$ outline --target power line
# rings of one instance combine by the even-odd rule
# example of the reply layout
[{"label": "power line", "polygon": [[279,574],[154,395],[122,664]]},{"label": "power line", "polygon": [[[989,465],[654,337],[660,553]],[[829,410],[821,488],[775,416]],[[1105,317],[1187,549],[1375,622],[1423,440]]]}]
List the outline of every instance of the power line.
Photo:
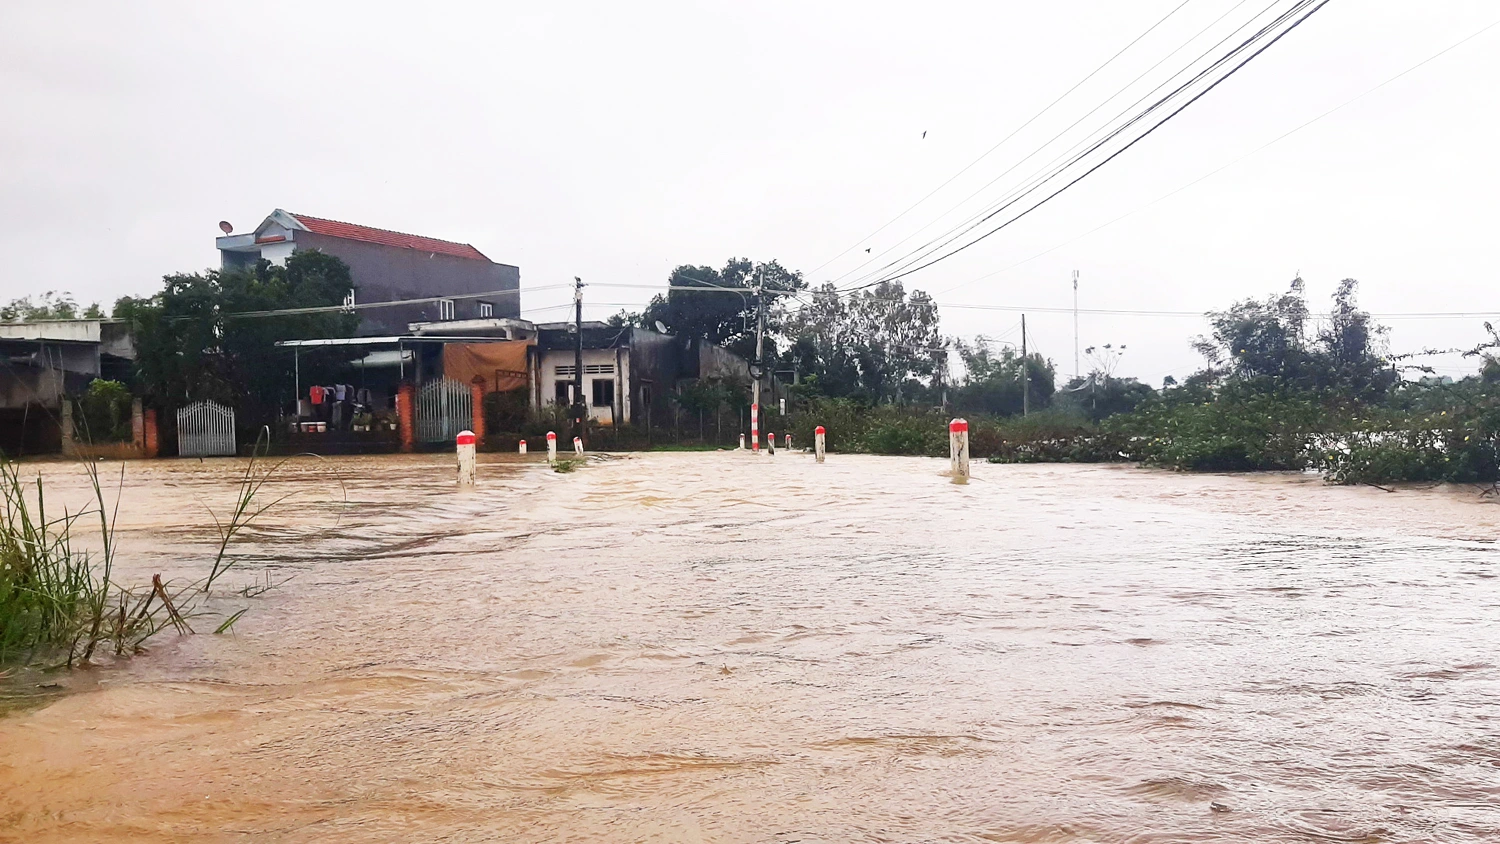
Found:
[{"label": "power line", "polygon": [[[1123,94],[1154,70],[1198,39],[1249,0],[1241,0],[1232,7],[1100,103],[1039,146],[1034,150],[920,229],[893,244],[874,257],[833,279],[837,283],[887,254],[958,209],[1035,157],[1097,112]],[[1189,62],[1187,67],[1172,74],[1105,123],[1105,128],[1201,61],[1211,52],[1266,13],[1283,0],[1273,0],[1270,4],[1245,23],[1236,27],[1226,36]],[[1075,151],[1104,129],[1102,128],[1091,133],[1078,143],[1047,164],[1040,172],[1044,172]],[[966,225],[985,213],[982,209],[945,233],[934,238],[913,252],[921,251],[956,229]],[[1016,188],[1001,196],[999,203],[1004,201],[1039,177],[1039,172],[1027,178]],[[860,278],[856,282],[880,273],[904,260],[903,256]]]},{"label": "power line", "polygon": [[939,291],[939,295],[959,288],[1009,271],[1091,235],[1161,202],[1208,179],[1253,156],[1288,137],[1370,95],[1500,25],[1500,18],[1352,98],[1312,118],[1219,167],[1153,200],[1073,238],[1009,266]]},{"label": "power line", "polygon": [[997,150],[1015,136],[1047,113],[1064,99],[1107,67],[1132,47],[1168,20],[1192,0],[1184,0],[1164,16],[1042,109],[978,157],[923,197],[893,218],[827,261],[810,271],[809,275],[814,274],[876,235],[899,220],[943,189]]},{"label": "power line", "polygon": [[[857,289],[900,279],[930,267],[966,250],[1003,230],[1049,202],[1130,149],[1173,119],[1247,65],[1325,6],[1331,0],[1323,0],[1299,18],[1183,104],[1101,161],[1028,208],[978,237],[929,261],[866,284]],[[1199,75],[1144,111],[1137,119],[1157,109],[1202,77]],[[1087,154],[1097,149],[1121,130],[1117,130],[1035,187],[1040,187]],[[1263,37],[1268,30],[1264,29],[1231,52],[1232,56]],[[980,220],[981,223],[993,217],[1020,199],[1020,196]],[[1306,7],[1305,3],[1298,6],[1299,10]]]}]

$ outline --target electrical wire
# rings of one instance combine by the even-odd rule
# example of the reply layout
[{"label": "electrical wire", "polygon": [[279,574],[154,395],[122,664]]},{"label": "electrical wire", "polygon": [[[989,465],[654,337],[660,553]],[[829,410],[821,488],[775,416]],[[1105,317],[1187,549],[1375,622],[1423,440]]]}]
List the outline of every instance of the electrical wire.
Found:
[{"label": "electrical wire", "polygon": [[1097,232],[1176,195],[1230,168],[1294,134],[1374,93],[1500,25],[1500,18],[1361,93],[1306,121],[1213,170],[1151,201],[1075,237],[1009,266],[939,291],[939,295],[1009,271],[1087,237]]},{"label": "electrical wire", "polygon": [[[850,289],[857,290],[900,279],[935,265],[980,243],[1035,211],[1114,160],[1169,122],[1251,62],[1325,6],[1330,0],[1322,1],[1276,34],[1267,42],[1174,110],[1105,158],[1026,209],[979,236],[931,260]],[[1056,176],[1118,134],[1122,128],[1098,143],[1018,198],[995,210],[964,231],[942,244],[941,248],[984,222],[992,218]],[[1134,118],[1128,125],[1158,109],[1199,79],[1201,75],[1182,86]],[[1257,42],[1270,30],[1264,29],[1230,53],[1231,57]],[[1308,0],[1295,7],[1299,10],[1307,7]]]},{"label": "electrical wire", "polygon": [[[1241,0],[1232,7],[1082,116],[1041,144],[1037,148],[927,224],[859,265],[831,280],[838,283],[894,250],[957,210],[1039,154],[1108,104],[1118,98],[1161,65],[1201,37],[1249,0]],[[1103,128],[1096,130],[1043,167],[1040,172],[1044,172],[1056,165],[1058,161],[1073,153],[1104,129],[1197,64],[1237,33],[1251,24],[1283,0],[1273,0],[1270,4],[1195,58],[1184,68],[1175,72],[1108,121]],[[1019,186],[1001,197],[1002,202],[1037,178],[1039,174],[1032,174]],[[984,209],[961,222],[948,233],[973,221],[989,209]],[[901,262],[904,258],[898,258],[870,274],[877,274]],[[943,234],[929,241],[919,251],[947,234]],[[857,279],[855,283],[865,280],[867,276]]]},{"label": "electrical wire", "polygon": [[827,261],[810,271],[809,275],[814,274],[845,255],[904,217],[986,158],[1057,105],[1064,99],[1103,70],[1187,5],[1192,0],[1184,0],[1160,19],[1042,109],[978,157],[923,197],[893,218]]}]

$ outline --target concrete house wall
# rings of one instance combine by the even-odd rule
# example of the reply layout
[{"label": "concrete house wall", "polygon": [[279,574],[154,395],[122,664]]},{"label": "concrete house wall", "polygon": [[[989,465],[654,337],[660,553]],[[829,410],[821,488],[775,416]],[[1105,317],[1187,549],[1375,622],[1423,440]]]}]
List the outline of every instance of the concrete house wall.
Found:
[{"label": "concrete house wall", "polygon": [[[513,266],[338,238],[307,232],[297,232],[297,250],[318,249],[339,258],[349,265],[356,287],[356,302],[385,302],[502,290],[519,291],[519,268]],[[363,312],[358,334],[365,336],[402,334],[411,323],[440,321],[439,303],[431,302],[373,309]],[[519,294],[510,294],[488,298],[455,300],[453,318],[458,319],[480,319],[480,302],[489,302],[493,307],[493,317],[520,318]]]}]

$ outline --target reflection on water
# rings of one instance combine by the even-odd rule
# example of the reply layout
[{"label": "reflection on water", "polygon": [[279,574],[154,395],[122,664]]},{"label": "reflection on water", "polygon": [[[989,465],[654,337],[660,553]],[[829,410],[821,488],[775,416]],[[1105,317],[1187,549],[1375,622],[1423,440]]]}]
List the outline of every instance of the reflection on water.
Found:
[{"label": "reflection on water", "polygon": [[[1490,841],[1500,839],[1500,587],[1495,546],[1500,510],[1463,491],[1387,492],[1326,487],[1297,477],[1194,477],[1113,467],[978,465],[968,487],[946,483],[944,461],[836,456],[820,467],[800,453],[759,458],[726,452],[614,458],[564,476],[534,464],[486,463],[478,492],[455,492],[450,456],[294,461],[278,487],[305,490],[258,528],[231,585],[291,578],[265,596],[216,598],[223,608],[251,607],[231,635],[167,639],[129,666],[95,672],[77,693],[0,720],[0,837],[27,841],[216,838],[249,833],[288,840],[1018,841]],[[233,498],[234,462],[132,464],[122,507],[125,576],[192,573],[206,559],[203,508]],[[63,464],[47,470],[84,491]]]}]

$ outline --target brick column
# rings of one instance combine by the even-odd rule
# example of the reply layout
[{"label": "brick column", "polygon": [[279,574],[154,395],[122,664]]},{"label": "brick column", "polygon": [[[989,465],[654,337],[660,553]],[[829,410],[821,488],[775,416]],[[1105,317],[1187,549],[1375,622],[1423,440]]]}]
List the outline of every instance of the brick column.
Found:
[{"label": "brick column", "polygon": [[471,400],[472,404],[471,421],[471,430],[475,435],[476,447],[482,447],[485,439],[485,424],[483,408],[484,389],[485,383],[481,377],[476,376],[471,386]]},{"label": "brick column", "polygon": [[396,399],[400,448],[401,452],[411,452],[415,450],[415,386],[410,382],[404,382],[399,386]]},{"label": "brick column", "polygon": [[132,400],[131,409],[132,444],[139,453],[144,454],[145,450],[145,432],[143,402],[139,397]]},{"label": "brick column", "polygon": [[156,409],[146,409],[143,413],[143,437],[145,458],[157,458],[160,453],[159,432]]}]

